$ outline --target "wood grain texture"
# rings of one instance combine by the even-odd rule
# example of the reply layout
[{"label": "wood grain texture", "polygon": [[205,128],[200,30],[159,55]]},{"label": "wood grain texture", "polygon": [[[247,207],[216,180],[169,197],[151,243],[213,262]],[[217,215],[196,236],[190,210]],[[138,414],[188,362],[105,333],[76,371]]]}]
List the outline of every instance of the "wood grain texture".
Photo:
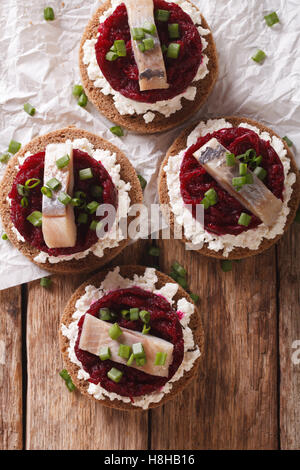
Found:
[{"label": "wood grain texture", "polygon": [[[38,281],[29,285],[28,306],[27,336],[28,352],[28,389],[27,412],[27,430],[26,449],[33,449],[146,449],[148,436],[148,421],[147,412],[131,414],[104,408],[101,404],[88,400],[77,392],[70,393],[59,375],[62,365],[58,341],[58,334],[59,318],[64,306],[72,293],[88,277],[82,275],[64,277],[54,276],[52,289],[48,291],[41,288]],[[144,242],[139,242],[125,250],[113,264],[140,263],[144,257]]]},{"label": "wood grain texture", "polygon": [[235,263],[233,271],[229,273],[222,273],[219,262],[185,250],[180,242],[171,242],[172,250],[169,242],[161,241],[161,267],[167,274],[173,261],[178,260],[188,271],[191,291],[200,295],[200,311],[202,315],[206,343],[198,381],[177,399],[152,412],[152,437],[151,448],[159,449],[276,449],[278,445],[277,400],[277,354],[276,277],[275,249],[270,250],[254,258]]},{"label": "wood grain texture", "polygon": [[22,449],[22,340],[21,327],[21,287],[14,287],[0,292],[0,450],[18,450]]},{"label": "wood grain texture", "polygon": [[299,290],[300,276],[299,270],[300,262],[300,255],[299,251],[300,239],[300,225],[294,224],[289,232],[282,240],[278,247],[278,264],[280,276],[279,307],[280,307],[279,330],[280,358],[280,431],[281,449],[285,449],[300,450],[300,336],[300,288]]}]

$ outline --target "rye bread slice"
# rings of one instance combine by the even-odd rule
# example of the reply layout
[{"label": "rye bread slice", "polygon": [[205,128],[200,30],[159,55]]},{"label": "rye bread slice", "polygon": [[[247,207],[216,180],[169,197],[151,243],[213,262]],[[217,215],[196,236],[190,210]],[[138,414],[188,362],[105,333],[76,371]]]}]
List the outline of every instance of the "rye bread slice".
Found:
[{"label": "rye bread slice", "polygon": [[[178,111],[167,118],[159,112],[155,112],[155,118],[151,123],[146,123],[142,115],[121,115],[115,107],[113,99],[111,95],[104,95],[99,88],[94,87],[94,82],[89,79],[86,66],[83,62],[83,46],[86,40],[96,38],[99,25],[99,17],[111,6],[111,2],[108,0],[97,10],[88,24],[85,30],[81,41],[79,53],[79,63],[82,82],[86,93],[89,99],[102,114],[115,123],[136,133],[145,134],[151,134],[168,130],[173,128],[181,124],[188,119],[200,109],[210,94],[214,86],[218,76],[218,59],[215,45],[212,34],[205,36],[208,45],[204,53],[208,56],[209,60],[208,67],[209,73],[204,79],[191,84],[197,88],[197,92],[194,101],[182,100],[182,108]],[[210,29],[205,19],[201,15],[202,21],[202,27],[205,29]]]},{"label": "rye bread slice", "polygon": [[96,135],[86,131],[71,126],[66,128],[51,132],[43,136],[35,138],[10,159],[0,186],[0,212],[4,228],[7,234],[9,239],[20,252],[41,268],[56,273],[90,272],[108,263],[124,249],[129,242],[129,239],[123,239],[117,247],[110,249],[105,249],[103,258],[98,257],[90,252],[85,258],[78,260],[63,261],[53,264],[48,261],[45,263],[37,263],[33,259],[41,252],[29,244],[18,241],[16,235],[12,230],[13,226],[10,216],[10,207],[8,203],[7,198],[17,173],[18,157],[22,157],[28,152],[34,154],[44,150],[49,143],[55,143],[64,142],[68,139],[87,138],[96,148],[108,150],[116,154],[117,158],[117,162],[121,167],[120,173],[121,179],[131,184],[130,196],[131,204],[142,203],[143,197],[140,183],[135,171],[128,159],[119,149],[107,141]]},{"label": "rye bread slice", "polygon": [[[170,207],[170,202],[168,192],[166,175],[164,168],[167,163],[170,156],[174,156],[187,147],[187,139],[191,132],[194,130],[198,123],[191,126],[182,132],[169,149],[160,169],[158,183],[158,187],[160,203]],[[245,248],[236,247],[230,252],[228,257],[224,257],[221,251],[217,252],[209,249],[206,243],[202,249],[195,251],[203,255],[219,259],[241,259],[256,255],[268,249],[276,243],[283,235],[279,235],[273,239],[264,239],[257,250],[252,250]],[[293,193],[288,205],[290,210],[285,227],[285,232],[294,220],[299,205],[300,197],[300,177],[297,165],[291,152],[285,141],[283,141],[289,158],[291,162],[291,167],[290,171],[296,173],[296,181],[293,187]],[[225,117],[226,121],[230,122],[234,127],[238,127],[243,122],[247,123],[258,128],[262,131],[268,132],[272,136],[276,136],[280,138],[274,131],[262,124],[251,119],[232,116],[230,117]],[[170,223],[172,233],[174,228],[174,214],[170,210]],[[188,241],[184,236],[181,242],[188,243]]]},{"label": "rye bread slice", "polygon": [[[143,411],[142,408],[134,406],[130,403],[125,403],[116,399],[112,401],[108,398],[101,400],[97,400],[87,392],[90,382],[77,378],[79,367],[70,361],[68,353],[69,341],[61,332],[61,324],[68,325],[74,321],[72,316],[76,309],[75,305],[78,299],[84,295],[86,286],[91,285],[99,287],[109,271],[109,269],[98,273],[80,286],[74,293],[68,302],[64,310],[60,323],[59,334],[60,346],[65,367],[69,373],[73,382],[79,391],[87,397],[107,407],[123,410],[134,411]],[[174,383],[171,392],[165,395],[159,403],[151,403],[148,409],[161,406],[174,397],[186,387],[197,375],[199,363],[204,351],[204,334],[200,317],[199,311],[195,306],[195,312],[191,317],[189,326],[193,332],[194,340],[199,347],[201,355],[195,362],[191,370],[185,373],[183,377]],[[141,266],[120,266],[120,273],[123,277],[133,279],[135,273],[140,276],[144,274],[146,268]],[[156,270],[158,281],[155,288],[159,289],[167,283],[175,283],[173,279]],[[179,286],[178,291],[174,298],[176,302],[180,299],[184,298],[193,304],[192,300],[183,288]]]}]

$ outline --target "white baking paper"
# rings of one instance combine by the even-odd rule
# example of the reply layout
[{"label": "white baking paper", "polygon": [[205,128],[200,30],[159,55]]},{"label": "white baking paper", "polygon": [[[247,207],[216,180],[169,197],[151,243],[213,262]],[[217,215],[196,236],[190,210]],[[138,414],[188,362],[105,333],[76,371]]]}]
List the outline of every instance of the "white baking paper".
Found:
[{"label": "white baking paper", "polygon": [[[0,123],[0,153],[5,152],[12,138],[25,144],[38,135],[72,124],[98,134],[120,147],[126,154],[138,172],[149,182],[144,196],[148,204],[157,199],[156,187],[159,165],[167,149],[178,134],[180,129],[153,136],[139,136],[129,133],[122,139],[113,136],[109,131],[111,123],[98,113],[90,103],[85,110],[79,107],[71,94],[73,83],[79,83],[78,53],[80,38],[89,19],[101,2],[93,0],[72,0],[63,2],[56,0],[1,0],[0,17]],[[206,18],[214,34],[220,61],[220,75],[216,87],[203,109],[198,113],[198,117],[211,117],[237,114],[247,116],[264,122],[283,136],[288,135],[295,144],[293,151],[300,147],[300,54],[300,0],[194,0]],[[0,240],[0,290],[42,277],[45,273],[25,258],[7,241]],[[266,24],[264,15],[276,10],[281,22],[270,29]],[[263,49],[268,57],[261,66],[250,60],[257,49]],[[55,21],[46,22],[43,17],[44,6],[52,6],[56,17]],[[29,117],[23,110],[24,102],[30,102],[37,110],[35,117]],[[296,158],[300,165],[299,153]]]}]

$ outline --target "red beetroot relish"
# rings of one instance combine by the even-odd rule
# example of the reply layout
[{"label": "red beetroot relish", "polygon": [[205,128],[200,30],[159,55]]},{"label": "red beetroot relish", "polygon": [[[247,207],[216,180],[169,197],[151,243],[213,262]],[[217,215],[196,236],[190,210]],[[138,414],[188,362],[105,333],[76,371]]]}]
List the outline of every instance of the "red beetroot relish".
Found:
[{"label": "red beetroot relish", "polygon": [[[173,41],[181,45],[179,59],[170,59],[164,55],[169,87],[165,90],[153,90],[141,92],[139,88],[138,71],[131,45],[131,39],[126,6],[122,3],[107,20],[99,26],[99,37],[95,46],[97,61],[101,71],[112,87],[126,97],[136,101],[152,103],[163,100],[168,100],[184,92],[191,83],[195,76],[202,61],[202,44],[199,32],[191,19],[178,5],[160,0],[154,0],[155,10],[160,9],[171,11],[169,22],[155,21],[161,44],[167,46]],[[112,62],[106,60],[106,54],[113,45],[115,40],[125,39],[127,55]],[[168,23],[179,23],[180,39],[176,40],[170,40],[168,32]]]},{"label": "red beetroot relish", "polygon": [[[101,221],[101,217],[96,217],[96,215],[89,215],[88,223],[77,225],[77,237],[76,246],[71,248],[49,249],[45,243],[41,227],[35,227],[25,219],[34,211],[42,211],[42,197],[41,188],[43,184],[44,172],[44,164],[45,152],[41,152],[27,158],[21,167],[14,181],[9,197],[12,201],[11,206],[11,218],[13,223],[19,232],[25,239],[29,243],[34,247],[53,256],[69,255],[75,253],[85,251],[98,241],[96,231],[89,229],[91,221],[96,219]],[[74,191],[82,191],[86,193],[87,197],[86,199],[87,203],[95,200],[107,204],[112,204],[117,210],[117,190],[108,173],[101,163],[97,161],[86,153],[79,150],[74,150]],[[25,208],[21,206],[21,202],[22,196],[18,195],[17,187],[18,183],[24,185],[29,178],[37,178],[41,180],[41,184],[30,191],[29,202],[29,206]],[[92,168],[94,178],[84,181],[79,180],[79,169]],[[103,189],[102,198],[97,200],[91,193],[91,189],[92,185],[101,185]],[[74,208],[76,221],[79,213],[83,211],[78,208]]]},{"label": "red beetroot relish", "polygon": [[[121,310],[135,307],[140,309],[144,309],[150,312],[150,323],[151,329],[150,334],[161,338],[171,342],[174,346],[173,357],[173,361],[169,368],[169,374],[168,378],[154,376],[110,360],[102,361],[97,356],[82,350],[78,347],[82,330],[84,315],[79,322],[79,331],[75,346],[75,353],[77,358],[82,364],[84,370],[89,373],[91,377],[89,381],[95,384],[100,383],[103,388],[110,392],[116,393],[122,396],[135,397],[148,394],[158,390],[170,380],[177,370],[183,360],[184,350],[184,345],[182,328],[177,315],[167,300],[162,297],[138,287],[129,288],[113,291],[103,297],[98,301],[91,305],[87,313],[97,317],[100,308],[106,307],[118,315],[114,322],[116,322],[122,327],[141,332],[143,328],[142,320],[132,321],[124,319],[121,315]],[[115,367],[123,372],[123,377],[119,383],[115,383],[107,377],[107,372],[113,367]]]},{"label": "red beetroot relish", "polygon": [[[181,194],[185,204],[192,205],[193,216],[196,217],[196,205],[201,203],[205,193],[211,188],[214,188],[218,195],[218,203],[205,211],[205,229],[209,232],[219,235],[229,234],[237,235],[248,230],[256,228],[261,223],[260,219],[253,215],[242,206],[239,202],[223,189],[219,185],[202,167],[193,155],[193,153],[214,137],[231,152],[236,155],[240,155],[244,153],[249,149],[255,149],[257,156],[261,155],[263,158],[261,165],[267,172],[267,176],[264,182],[270,191],[278,198],[282,199],[284,186],[284,172],[282,163],[279,157],[269,142],[262,139],[253,131],[245,128],[227,128],[211,133],[199,138],[196,144],[189,148],[184,157],[181,167],[180,174]],[[252,215],[252,219],[250,225],[246,227],[239,225],[238,222],[241,212],[244,212]]]}]

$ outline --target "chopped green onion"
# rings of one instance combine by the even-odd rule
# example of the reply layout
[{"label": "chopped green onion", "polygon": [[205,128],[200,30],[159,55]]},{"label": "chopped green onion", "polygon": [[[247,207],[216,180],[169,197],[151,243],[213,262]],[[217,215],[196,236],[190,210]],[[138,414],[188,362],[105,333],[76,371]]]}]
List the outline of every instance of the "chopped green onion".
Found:
[{"label": "chopped green onion", "polygon": [[232,153],[226,153],[226,165],[229,166],[235,166],[236,162],[235,159],[235,155]]},{"label": "chopped green onion", "polygon": [[80,207],[82,203],[82,201],[80,199],[76,198],[72,198],[70,202],[71,206],[76,207]]},{"label": "chopped green onion", "polygon": [[55,178],[53,178],[49,180],[46,184],[47,187],[54,191],[56,191],[60,189],[61,187],[61,183]]},{"label": "chopped green onion", "polygon": [[254,180],[253,179],[253,175],[251,173],[247,173],[246,177],[245,175],[246,180],[246,184],[253,184]]},{"label": "chopped green onion", "polygon": [[138,175],[137,175],[141,185],[142,190],[144,190],[147,184],[147,181],[142,177],[144,176]]},{"label": "chopped green onion", "polygon": [[139,316],[143,323],[148,324],[150,320],[150,314],[149,312],[145,310],[142,310],[139,312]]},{"label": "chopped green onion", "polygon": [[74,97],[78,97],[79,98],[83,92],[83,87],[80,85],[75,84],[73,87],[72,92],[72,93]]},{"label": "chopped green onion", "polygon": [[65,382],[67,387],[70,392],[73,392],[76,388],[71,379],[69,380],[68,380]]},{"label": "chopped green onion", "polygon": [[51,278],[50,278],[45,277],[40,280],[40,285],[45,288],[49,288],[51,286],[52,282]]},{"label": "chopped green onion", "polygon": [[233,268],[232,261],[230,260],[222,260],[221,263],[221,267],[223,272],[228,272],[232,271],[232,266]]},{"label": "chopped green onion", "polygon": [[178,39],[180,37],[179,28],[179,24],[175,23],[171,24],[168,24],[168,30],[170,39]]},{"label": "chopped green onion", "polygon": [[264,16],[266,23],[269,27],[271,27],[276,24],[280,22],[280,21],[276,12],[273,12],[268,15]]},{"label": "chopped green onion", "polygon": [[254,171],[254,173],[259,179],[263,181],[266,177],[267,176],[267,172],[264,168],[260,167],[257,167]]},{"label": "chopped green onion", "polygon": [[7,239],[8,241],[8,237],[6,233],[5,232],[2,236],[2,240],[6,241]]},{"label": "chopped green onion", "polygon": [[24,196],[29,196],[29,191],[25,186],[21,184],[17,184],[17,191],[19,195]]},{"label": "chopped green onion", "polygon": [[143,29],[141,28],[133,28],[132,31],[132,35],[134,40],[139,41],[145,38],[145,33]]},{"label": "chopped green onion", "polygon": [[256,157],[256,153],[255,149],[249,149],[243,154],[238,156],[237,158],[239,159],[243,158],[245,163],[247,163],[254,159]]},{"label": "chopped green onion", "polygon": [[199,296],[199,295],[191,293],[190,292],[190,296],[194,302],[195,303],[197,303],[198,302],[200,297]]},{"label": "chopped green onion", "polygon": [[132,351],[135,359],[138,359],[145,358],[145,352],[142,343],[134,343],[132,346]]},{"label": "chopped green onion", "polygon": [[143,40],[143,44],[145,48],[145,51],[148,51],[154,49],[154,44],[155,46],[153,38],[147,38]]},{"label": "chopped green onion", "polygon": [[239,174],[242,176],[246,176],[247,174],[248,166],[247,168],[247,163],[240,163],[239,166]]},{"label": "chopped green onion", "polygon": [[169,58],[176,59],[179,57],[180,49],[180,44],[174,43],[170,43],[168,47],[167,53],[167,57]]},{"label": "chopped green onion", "polygon": [[106,56],[106,60],[111,62],[117,60],[119,56],[118,55],[116,52],[110,51],[108,52],[107,52]]},{"label": "chopped green onion", "polygon": [[137,308],[130,308],[130,319],[131,321],[135,321],[139,319],[139,309]]},{"label": "chopped green onion", "polygon": [[70,160],[70,156],[67,154],[57,160],[56,161],[56,165],[58,169],[62,169],[66,167],[69,164]]},{"label": "chopped green onion", "polygon": [[251,221],[252,218],[253,217],[245,213],[241,213],[239,220],[238,219],[238,224],[243,226],[248,227]]},{"label": "chopped green onion", "polygon": [[141,357],[143,358],[136,358],[136,365],[141,367],[145,365],[146,361],[146,357]]},{"label": "chopped green onion", "polygon": [[122,335],[122,331],[118,324],[119,323],[116,323],[112,325],[109,330],[109,336],[112,338],[110,339],[116,340]]},{"label": "chopped green onion", "polygon": [[157,366],[164,366],[166,361],[167,355],[167,353],[159,352],[157,352],[156,355],[154,365]]},{"label": "chopped green onion", "polygon": [[32,179],[28,179],[25,183],[25,187],[28,189],[32,189],[38,186],[41,182],[41,180],[37,178],[30,178]]},{"label": "chopped green onion", "polygon": [[119,383],[123,375],[123,373],[117,369],[116,368],[112,368],[107,374],[108,378],[109,378],[116,383]]},{"label": "chopped green onion", "polygon": [[101,198],[103,193],[103,188],[100,186],[94,185],[93,187],[92,185],[91,191],[91,195],[92,193],[93,197],[97,198]]},{"label": "chopped green onion", "polygon": [[42,213],[39,211],[33,211],[27,218],[27,219],[33,226],[37,227],[41,227],[42,225]]},{"label": "chopped green onion", "polygon": [[24,111],[31,116],[35,116],[34,115],[36,111],[36,110],[31,104],[27,103],[25,103],[24,106]]},{"label": "chopped green onion", "polygon": [[131,347],[127,345],[121,344],[120,343],[118,354],[118,356],[123,357],[121,358],[126,359],[128,360],[131,354]]},{"label": "chopped green onion", "polygon": [[29,202],[27,197],[25,195],[21,200],[21,205],[24,209],[25,208],[29,206]]},{"label": "chopped green onion", "polygon": [[85,193],[82,191],[76,191],[74,195],[74,198],[82,200],[85,200],[86,198],[86,193]]},{"label": "chopped green onion", "polygon": [[126,57],[127,54],[125,41],[123,40],[115,40],[114,43],[115,50],[119,57]]},{"label": "chopped green onion", "polygon": [[254,166],[259,166],[261,164],[262,160],[262,156],[258,156],[254,158],[251,162],[251,164],[256,165]]},{"label": "chopped green onion", "polygon": [[187,272],[186,271],[183,266],[181,266],[178,262],[174,262],[172,266],[172,268],[175,272],[175,273],[181,277],[186,277]]},{"label": "chopped green onion", "polygon": [[61,192],[58,197],[58,200],[64,205],[68,205],[71,201],[72,200],[71,196],[70,196],[66,193],[65,192]]},{"label": "chopped green onion", "polygon": [[96,220],[93,220],[90,225],[90,229],[96,231],[98,226],[98,224],[102,225],[102,223]]},{"label": "chopped green onion", "polygon": [[151,327],[146,325],[145,323],[143,326],[142,334],[144,334],[144,335],[148,334],[151,329]]},{"label": "chopped green onion", "polygon": [[119,137],[120,137],[124,136],[124,132],[122,128],[119,126],[114,126],[110,128],[110,131],[115,135]]},{"label": "chopped green onion", "polygon": [[129,319],[127,318],[131,315],[130,314],[129,310],[125,309],[122,309],[121,312],[121,314],[124,319]]},{"label": "chopped green onion", "polygon": [[253,57],[252,55],[252,60],[258,63],[262,62],[266,57],[266,55],[264,51],[260,50],[259,49]]},{"label": "chopped green onion", "polygon": [[187,289],[188,285],[187,281],[184,277],[178,276],[177,275],[176,281],[183,289]]},{"label": "chopped green onion", "polygon": [[239,177],[235,177],[232,179],[232,183],[233,187],[238,188],[240,188],[246,184],[246,180],[247,181],[245,176],[241,176]]},{"label": "chopped green onion", "polygon": [[88,215],[85,213],[80,213],[78,217],[78,223],[81,224],[86,224],[88,221]]},{"label": "chopped green onion", "polygon": [[205,210],[209,209],[210,205],[210,202],[208,198],[206,197],[204,197],[200,203],[201,204],[203,205]]},{"label": "chopped green onion", "polygon": [[12,154],[16,154],[20,149],[21,147],[21,143],[17,142],[18,141],[11,140],[8,148],[8,152]]},{"label": "chopped green onion", "polygon": [[156,35],[157,29],[156,30],[156,25],[152,23],[145,23],[142,29],[143,29],[143,31],[154,36]]},{"label": "chopped green onion", "polygon": [[108,308],[103,307],[104,308],[100,308],[99,312],[100,318],[102,321],[110,321],[112,319],[110,309]]},{"label": "chopped green onion", "polygon": [[160,249],[158,247],[152,246],[151,246],[148,252],[150,256],[159,257],[160,253]]},{"label": "chopped green onion", "polygon": [[109,347],[105,346],[104,346],[100,348],[99,356],[101,360],[102,361],[103,361],[107,360],[111,358],[111,352]]},{"label": "chopped green onion", "polygon": [[131,354],[129,360],[127,362],[127,366],[131,366],[134,360],[134,356],[135,355]]},{"label": "chopped green onion", "polygon": [[45,186],[44,185],[41,189],[42,194],[51,199],[53,194],[51,189]]},{"label": "chopped green onion", "polygon": [[9,160],[11,155],[9,153],[5,153],[1,155],[0,158],[0,162],[6,164]]},{"label": "chopped green onion", "polygon": [[65,381],[70,379],[70,376],[66,369],[64,369],[60,372],[59,373],[59,374]]},{"label": "chopped green onion", "polygon": [[88,102],[88,100],[86,94],[83,92],[80,96],[78,100],[78,105],[82,107],[86,107],[86,106]]},{"label": "chopped green onion", "polygon": [[162,53],[165,54],[167,52],[168,48],[164,43],[161,47]]},{"label": "chopped green onion", "polygon": [[143,43],[139,43],[138,46],[139,50],[143,53],[145,52],[145,45]]},{"label": "chopped green onion", "polygon": [[46,7],[44,10],[44,19],[47,21],[53,21],[55,18],[54,11],[52,7]]},{"label": "chopped green onion", "polygon": [[157,20],[163,22],[167,22],[169,19],[170,15],[170,11],[166,10],[159,9],[155,11],[155,16]]},{"label": "chopped green onion", "polygon": [[94,178],[93,177],[93,173],[91,168],[87,168],[85,169],[81,169],[79,172],[79,179],[82,181],[90,179]]},{"label": "chopped green onion", "polygon": [[211,206],[215,205],[218,201],[218,197],[216,192],[214,188],[210,188],[205,194],[205,198],[208,199],[210,206]]},{"label": "chopped green onion", "polygon": [[91,214],[92,214],[96,213],[97,209],[98,208],[100,204],[98,202],[94,201],[90,202],[86,207],[87,211]]},{"label": "chopped green onion", "polygon": [[287,144],[290,148],[291,147],[293,146],[293,142],[286,136],[284,136],[283,139]]}]

